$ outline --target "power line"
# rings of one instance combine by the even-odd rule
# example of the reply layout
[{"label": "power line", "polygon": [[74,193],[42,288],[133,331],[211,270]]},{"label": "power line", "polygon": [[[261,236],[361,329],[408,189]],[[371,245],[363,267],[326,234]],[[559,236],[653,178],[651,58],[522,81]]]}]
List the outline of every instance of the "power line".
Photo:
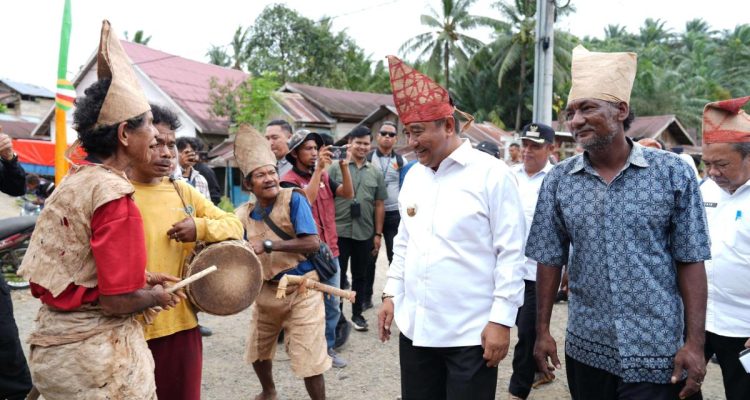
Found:
[{"label": "power line", "polygon": [[392,0],[385,2],[381,3],[368,7],[363,8],[358,10],[355,10],[334,16],[321,18],[318,22],[320,22],[326,19],[331,20],[342,17],[378,8],[395,3],[399,2],[401,0]]}]

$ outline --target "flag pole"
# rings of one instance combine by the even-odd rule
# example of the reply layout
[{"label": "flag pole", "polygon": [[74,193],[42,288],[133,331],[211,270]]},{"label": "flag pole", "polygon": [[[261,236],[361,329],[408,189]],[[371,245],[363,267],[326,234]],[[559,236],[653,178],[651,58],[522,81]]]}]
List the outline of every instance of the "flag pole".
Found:
[{"label": "flag pole", "polygon": [[58,184],[67,172],[69,166],[65,158],[65,152],[67,147],[66,120],[66,112],[72,108],[75,97],[75,90],[72,84],[67,79],[67,62],[71,28],[72,26],[70,0],[65,0],[61,32],[58,67],[56,100],[55,113],[55,183]]}]

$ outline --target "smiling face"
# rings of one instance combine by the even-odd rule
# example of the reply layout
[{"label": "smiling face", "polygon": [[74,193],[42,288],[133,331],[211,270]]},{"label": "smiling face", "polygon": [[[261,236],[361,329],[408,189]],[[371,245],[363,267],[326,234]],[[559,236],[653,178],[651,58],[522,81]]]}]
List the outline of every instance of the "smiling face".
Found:
[{"label": "smiling face", "polygon": [[549,143],[537,143],[528,139],[522,139],[522,157],[525,171],[528,173],[533,174],[544,168],[554,150],[554,145]]},{"label": "smiling face", "polygon": [[623,132],[623,121],[627,118],[629,110],[627,103],[614,104],[598,99],[578,99],[570,102],[563,114],[569,130],[579,145],[586,151],[598,151],[605,150],[614,140],[618,133]]},{"label": "smiling face", "polygon": [[702,159],[705,166],[705,173],[716,182],[718,186],[730,193],[733,193],[750,179],[750,155],[743,156],[731,143],[714,143],[710,144],[703,144],[703,152]]},{"label": "smiling face", "polygon": [[456,143],[457,138],[454,131],[455,127],[455,121],[453,117],[449,117],[441,121],[419,122],[410,123],[406,126],[407,140],[409,145],[415,153],[419,162],[423,165],[436,170],[440,164],[461,142]]},{"label": "smiling face", "polygon": [[372,140],[370,135],[363,136],[350,138],[349,142],[352,154],[353,159],[358,162],[363,161],[369,152],[371,148],[371,140]]},{"label": "smiling face", "polygon": [[280,189],[279,184],[279,177],[275,166],[267,165],[255,169],[250,174],[247,180],[251,191],[258,199],[261,204],[266,205],[274,201],[274,200],[278,195]]}]

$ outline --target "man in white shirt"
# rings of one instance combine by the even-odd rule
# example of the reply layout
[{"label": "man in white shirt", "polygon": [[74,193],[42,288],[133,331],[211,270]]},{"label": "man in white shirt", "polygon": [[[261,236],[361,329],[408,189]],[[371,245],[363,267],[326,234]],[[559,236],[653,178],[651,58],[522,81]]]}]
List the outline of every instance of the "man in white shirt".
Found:
[{"label": "man in white shirt", "polygon": [[750,97],[710,103],[704,108],[703,129],[703,161],[709,178],[701,186],[711,239],[712,261],[706,261],[706,272],[708,280],[708,298],[706,320],[705,356],[708,361],[715,354],[721,367],[726,399],[750,399],[750,375],[745,372],[738,358],[738,353],[743,350],[750,335],[750,116],[740,109]]},{"label": "man in white shirt", "polygon": [[525,224],[517,186],[509,168],[499,160],[472,148],[469,141],[459,139],[456,129],[455,108],[445,90],[395,57],[388,56],[395,105],[402,123],[406,126],[408,142],[420,162],[410,170],[399,196],[399,208],[402,218],[394,245],[394,254],[383,295],[383,303],[378,316],[381,341],[389,340],[391,323],[395,320],[401,332],[399,339],[402,399],[494,399],[497,381],[497,365],[507,355],[510,332],[523,299],[523,275]]},{"label": "man in white shirt", "polygon": [[273,152],[277,160],[277,165],[278,176],[282,177],[292,170],[293,164],[286,159],[286,155],[289,151],[288,141],[290,140],[293,132],[291,125],[285,120],[277,119],[279,120],[273,120],[268,123],[265,130],[264,136],[270,143],[272,152]]},{"label": "man in white shirt", "polygon": [[[518,342],[514,349],[513,362],[513,372],[510,379],[509,390],[511,400],[527,398],[533,385],[552,382],[539,373],[539,380],[535,382],[536,364],[533,355],[533,350],[536,337],[536,275],[537,263],[534,259],[526,258],[525,273],[523,277],[525,286],[523,306],[519,309],[516,324],[518,328]],[[522,163],[511,168],[517,180],[526,224],[526,236],[531,226],[540,190],[545,176],[554,166],[548,161],[555,148],[554,140],[555,136],[554,129],[549,126],[538,123],[531,123],[524,127],[521,134],[522,152]]]}]

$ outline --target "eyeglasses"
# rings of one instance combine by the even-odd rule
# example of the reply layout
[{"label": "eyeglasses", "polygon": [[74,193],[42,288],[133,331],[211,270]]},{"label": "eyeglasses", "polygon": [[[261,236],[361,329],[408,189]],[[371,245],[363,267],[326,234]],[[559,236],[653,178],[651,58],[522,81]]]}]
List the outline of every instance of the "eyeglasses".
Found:
[{"label": "eyeglasses", "polygon": [[379,132],[381,136],[387,136],[391,138],[393,138],[397,136],[397,133],[393,132],[388,132],[383,131]]}]

